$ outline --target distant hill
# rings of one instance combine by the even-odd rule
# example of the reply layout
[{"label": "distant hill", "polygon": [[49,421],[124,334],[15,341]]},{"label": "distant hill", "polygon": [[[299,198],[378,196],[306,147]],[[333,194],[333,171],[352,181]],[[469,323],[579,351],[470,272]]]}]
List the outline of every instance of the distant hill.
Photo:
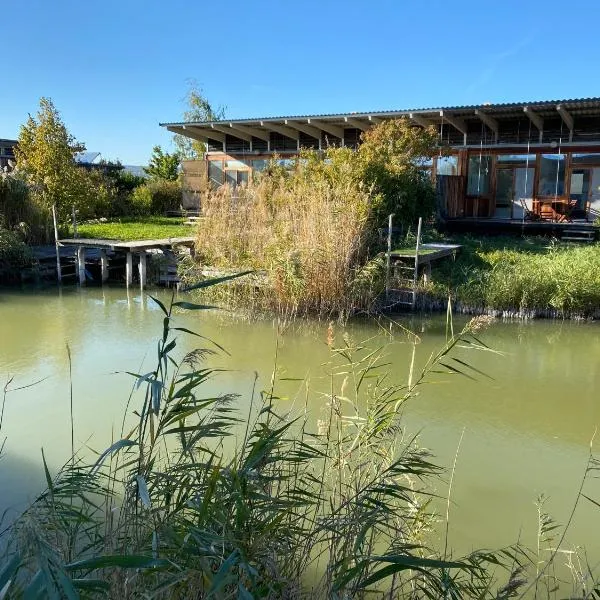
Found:
[{"label": "distant hill", "polygon": [[123,165],[123,170],[130,173],[135,176],[147,178],[148,176],[145,172],[143,166],[133,165]]}]

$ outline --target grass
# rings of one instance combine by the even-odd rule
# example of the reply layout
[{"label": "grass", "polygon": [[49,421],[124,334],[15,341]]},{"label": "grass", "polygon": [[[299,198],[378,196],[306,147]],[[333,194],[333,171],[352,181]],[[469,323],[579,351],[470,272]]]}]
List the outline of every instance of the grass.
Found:
[{"label": "grass", "polygon": [[549,238],[535,237],[526,238],[493,236],[453,236],[450,241],[464,246],[455,261],[447,259],[433,265],[433,282],[426,291],[437,298],[447,298],[449,293],[458,302],[469,307],[496,310],[504,310],[533,315],[550,311],[567,316],[572,315],[591,316],[600,309],[600,244],[583,245],[563,243]]},{"label": "grass", "polygon": [[[104,222],[89,222],[78,225],[78,233],[80,237],[87,238],[114,239],[122,241],[131,241],[147,239],[157,239],[193,236],[194,232],[192,227],[184,225],[184,219],[180,218],[157,216],[149,216],[145,217],[125,217]],[[71,228],[70,234],[74,233]]]}]

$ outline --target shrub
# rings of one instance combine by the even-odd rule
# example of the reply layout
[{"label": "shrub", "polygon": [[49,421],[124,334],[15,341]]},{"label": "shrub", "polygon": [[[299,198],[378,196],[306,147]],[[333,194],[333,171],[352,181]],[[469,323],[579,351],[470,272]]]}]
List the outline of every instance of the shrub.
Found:
[{"label": "shrub", "polygon": [[30,266],[32,262],[32,257],[30,248],[26,245],[21,236],[18,232],[5,229],[0,226],[0,274],[4,271],[12,272],[24,267]]},{"label": "shrub", "polygon": [[181,206],[182,191],[180,183],[175,181],[157,180],[152,180],[134,189],[131,199],[132,210],[135,215],[161,215],[170,210],[179,210]]},{"label": "shrub", "polygon": [[0,226],[10,230],[18,230],[25,241],[29,243],[46,243],[51,237],[51,217],[48,209],[36,201],[25,180],[17,173],[0,175]]}]

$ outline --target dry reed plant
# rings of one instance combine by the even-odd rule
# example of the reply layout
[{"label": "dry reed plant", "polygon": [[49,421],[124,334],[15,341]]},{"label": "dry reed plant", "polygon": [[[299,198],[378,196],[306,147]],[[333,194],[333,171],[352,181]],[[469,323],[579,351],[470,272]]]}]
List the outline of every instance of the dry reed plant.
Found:
[{"label": "dry reed plant", "polygon": [[288,176],[264,176],[260,181],[236,188],[225,186],[210,194],[204,205],[204,217],[197,232],[196,250],[202,264],[220,268],[253,269],[265,272],[265,289],[261,302],[268,308],[282,307],[295,313],[311,312],[323,315],[348,313],[369,303],[377,292],[375,287],[368,293],[359,284],[363,267],[368,260],[371,237],[373,194],[356,183],[349,173],[332,178],[327,171],[301,167]]}]

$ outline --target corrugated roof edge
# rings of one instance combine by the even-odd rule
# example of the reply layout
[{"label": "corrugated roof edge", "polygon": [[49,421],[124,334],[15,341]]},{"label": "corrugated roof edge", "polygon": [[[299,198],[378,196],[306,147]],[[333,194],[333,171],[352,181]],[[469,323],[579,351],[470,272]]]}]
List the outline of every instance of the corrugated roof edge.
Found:
[{"label": "corrugated roof edge", "polygon": [[[278,121],[286,119],[329,118],[356,117],[374,115],[401,115],[409,113],[428,113],[436,111],[453,111],[503,109],[519,108],[525,106],[533,108],[542,108],[554,105],[593,104],[600,106],[600,97],[591,97],[587,98],[565,99],[535,101],[529,101],[492,104],[488,103],[476,105],[462,105],[454,106],[389,110],[314,114],[241,118],[230,118],[221,120],[227,122],[247,123],[261,121]],[[194,122],[171,122],[159,123],[161,127],[191,125],[197,125],[211,123],[211,121],[198,121]]]}]

